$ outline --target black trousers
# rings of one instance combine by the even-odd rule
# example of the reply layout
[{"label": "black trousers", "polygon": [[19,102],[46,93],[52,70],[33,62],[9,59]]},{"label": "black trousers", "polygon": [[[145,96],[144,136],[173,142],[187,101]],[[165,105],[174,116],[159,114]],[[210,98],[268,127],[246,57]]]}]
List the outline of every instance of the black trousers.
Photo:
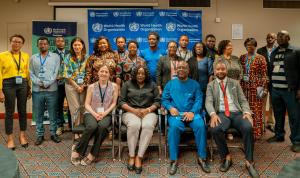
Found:
[{"label": "black trousers", "polygon": [[87,150],[90,139],[94,136],[94,143],[91,149],[91,153],[94,157],[98,156],[100,151],[100,147],[105,138],[107,137],[108,133],[108,128],[111,124],[112,120],[111,119],[111,115],[107,115],[106,117],[99,121],[96,120],[93,115],[89,113],[85,113],[84,115],[84,119],[85,129],[79,142],[76,146],[75,148],[76,152],[80,154],[82,156],[84,156],[86,151]]},{"label": "black trousers", "polygon": [[[65,83],[60,81],[59,83],[58,81],[58,92],[57,109],[57,123],[58,127],[63,127],[64,122],[65,123],[63,110],[64,104],[64,100],[66,96],[65,89]],[[69,109],[67,113],[68,118],[68,122],[69,128],[72,128],[71,123],[71,117]]]},{"label": "black trousers", "polygon": [[5,107],[5,131],[7,135],[9,135],[13,133],[13,117],[15,110],[15,102],[17,98],[17,108],[19,116],[19,123],[20,129],[21,131],[25,131],[27,127],[26,109],[27,105],[27,98],[28,84],[27,79],[23,78],[22,83],[23,84],[16,84],[16,79],[14,78],[10,78],[8,79],[4,79],[3,82],[3,90],[2,88],[5,98],[5,103],[4,101]]},{"label": "black trousers", "polygon": [[221,122],[217,127],[211,128],[211,133],[217,145],[218,149],[220,153],[221,159],[225,159],[229,152],[226,141],[225,134],[226,130],[231,127],[236,129],[242,134],[245,152],[246,159],[250,162],[254,161],[253,160],[254,143],[253,138],[253,129],[250,122],[246,119],[242,119],[243,115],[241,112],[230,113],[230,117],[228,119],[223,112],[217,114],[220,118]]}]

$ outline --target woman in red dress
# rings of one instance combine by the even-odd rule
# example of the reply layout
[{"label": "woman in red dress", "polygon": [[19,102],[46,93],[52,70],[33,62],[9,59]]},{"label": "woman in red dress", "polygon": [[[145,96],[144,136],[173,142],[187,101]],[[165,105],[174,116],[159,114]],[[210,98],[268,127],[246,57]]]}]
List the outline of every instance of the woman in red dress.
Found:
[{"label": "woman in red dress", "polygon": [[267,93],[267,75],[266,77],[267,69],[267,65],[266,61],[263,56],[255,53],[257,45],[257,41],[253,38],[247,38],[244,43],[247,53],[241,56],[240,58],[243,69],[243,74],[241,82],[241,86],[248,101],[251,109],[253,113],[253,132],[255,140],[259,139],[263,133],[263,99]]}]

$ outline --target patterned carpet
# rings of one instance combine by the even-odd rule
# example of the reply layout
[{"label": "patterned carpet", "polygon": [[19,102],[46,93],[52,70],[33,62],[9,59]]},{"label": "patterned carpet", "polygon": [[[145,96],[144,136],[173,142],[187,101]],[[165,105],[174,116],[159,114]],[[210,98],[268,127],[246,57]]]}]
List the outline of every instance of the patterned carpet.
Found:
[{"label": "patterned carpet", "polygon": [[[127,153],[128,151],[126,147],[123,152],[121,161],[117,160],[113,161],[110,148],[103,148],[97,162],[89,166],[73,166],[70,162],[70,157],[72,141],[72,134],[69,132],[62,134],[62,143],[56,144],[50,140],[49,131],[47,126],[45,138],[47,140],[40,146],[34,146],[35,134],[35,127],[29,125],[27,135],[30,142],[29,148],[25,149],[18,145],[15,151],[16,156],[19,161],[19,165],[22,177],[112,177],[196,177],[249,177],[244,165],[244,157],[242,151],[234,148],[230,149],[233,157],[233,167],[227,173],[223,173],[218,170],[219,166],[219,157],[215,151],[214,159],[210,164],[213,172],[209,174],[205,174],[197,164],[195,150],[188,148],[181,148],[181,152],[179,157],[179,168],[177,174],[173,176],[169,176],[168,171],[168,161],[163,160],[159,162],[157,148],[152,147],[148,149],[143,166],[143,171],[141,175],[137,175],[133,172],[129,172],[126,167]],[[282,143],[268,144],[265,140],[273,135],[271,132],[267,131],[261,140],[257,141],[255,145],[255,154],[254,156],[257,168],[261,177],[276,177],[279,173],[283,166],[300,156],[300,153],[296,154],[290,151],[290,142],[288,137],[289,131],[286,137],[286,141]],[[0,120],[0,144],[5,144],[7,139],[4,130],[4,120]],[[14,121],[16,145],[18,143],[18,122],[17,120]],[[31,122],[28,119],[28,124]]]}]

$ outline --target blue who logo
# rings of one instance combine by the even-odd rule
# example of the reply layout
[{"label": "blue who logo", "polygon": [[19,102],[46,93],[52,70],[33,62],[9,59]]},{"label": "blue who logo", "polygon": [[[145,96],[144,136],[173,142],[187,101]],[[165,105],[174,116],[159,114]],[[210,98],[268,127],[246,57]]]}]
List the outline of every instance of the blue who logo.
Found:
[{"label": "blue who logo", "polygon": [[95,17],[96,15],[96,13],[94,12],[90,12],[90,17]]},{"label": "blue who logo", "polygon": [[92,26],[93,31],[96,32],[101,32],[103,28],[103,25],[99,23],[94,23]]},{"label": "blue who logo", "polygon": [[114,13],[113,11],[113,16],[116,17],[120,16],[119,15],[119,12],[115,11]]},{"label": "blue who logo", "polygon": [[129,30],[131,31],[135,31],[135,32],[139,30],[139,24],[134,22],[132,23],[130,23],[129,26]]},{"label": "blue who logo", "polygon": [[166,24],[166,30],[169,31],[175,31],[176,29],[176,24],[171,22],[170,22]]},{"label": "blue who logo", "polygon": [[47,28],[43,28],[45,29],[43,30],[45,34],[51,34],[52,32],[52,28],[48,27],[45,27]]}]

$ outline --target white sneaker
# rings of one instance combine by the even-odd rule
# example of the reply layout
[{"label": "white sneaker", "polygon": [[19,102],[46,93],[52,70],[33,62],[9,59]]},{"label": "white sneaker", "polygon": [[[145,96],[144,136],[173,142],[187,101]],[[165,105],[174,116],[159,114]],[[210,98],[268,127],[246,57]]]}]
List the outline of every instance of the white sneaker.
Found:
[{"label": "white sneaker", "polygon": [[63,127],[58,127],[56,132],[56,136],[57,134],[58,136],[63,134],[63,129],[64,131]]}]

